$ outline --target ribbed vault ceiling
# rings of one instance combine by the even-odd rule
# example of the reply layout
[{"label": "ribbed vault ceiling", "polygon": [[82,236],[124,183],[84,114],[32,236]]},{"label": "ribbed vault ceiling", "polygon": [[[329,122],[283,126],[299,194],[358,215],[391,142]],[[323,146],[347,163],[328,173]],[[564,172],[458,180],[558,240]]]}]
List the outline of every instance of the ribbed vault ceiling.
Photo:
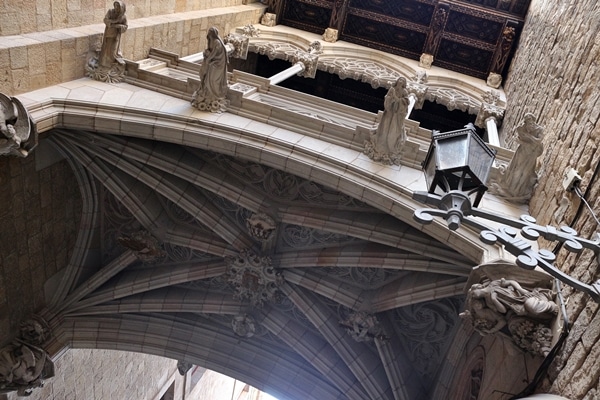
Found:
[{"label": "ribbed vault ceiling", "polygon": [[217,370],[264,389],[283,399],[427,399],[455,329],[462,291],[472,263],[463,256],[411,226],[375,208],[332,189],[281,170],[211,152],[168,143],[87,132],[62,130],[51,133],[51,139],[72,161],[74,167],[91,178],[89,187],[82,190],[89,203],[97,204],[85,265],[72,265],[54,301],[53,312],[64,321],[60,338],[76,347],[103,347],[154,353]]}]

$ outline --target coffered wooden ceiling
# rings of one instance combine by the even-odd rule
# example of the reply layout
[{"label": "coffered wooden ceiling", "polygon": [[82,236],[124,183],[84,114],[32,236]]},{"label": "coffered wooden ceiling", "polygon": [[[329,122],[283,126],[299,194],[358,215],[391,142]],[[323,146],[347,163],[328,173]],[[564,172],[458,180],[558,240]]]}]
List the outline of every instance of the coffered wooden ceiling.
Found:
[{"label": "coffered wooden ceiling", "polygon": [[451,1],[423,0],[270,0],[269,11],[277,14],[278,23],[322,35],[327,28],[338,29],[339,39],[416,60],[424,53],[433,55],[433,65],[484,79],[492,72],[504,75],[513,53],[530,0],[457,0]]}]

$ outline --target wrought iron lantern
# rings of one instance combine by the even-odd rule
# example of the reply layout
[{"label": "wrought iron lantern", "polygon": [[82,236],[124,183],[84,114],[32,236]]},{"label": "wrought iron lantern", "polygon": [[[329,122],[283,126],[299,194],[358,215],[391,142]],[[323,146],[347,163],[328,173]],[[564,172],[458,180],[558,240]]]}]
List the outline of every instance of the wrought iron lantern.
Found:
[{"label": "wrought iron lantern", "polygon": [[477,193],[473,205],[477,207],[484,193],[488,189],[485,185],[495,157],[496,151],[489,148],[477,134],[473,124],[469,124],[463,129],[442,133],[434,131],[431,144],[423,164],[428,191],[433,194],[440,190],[444,193],[456,190],[462,192]]}]

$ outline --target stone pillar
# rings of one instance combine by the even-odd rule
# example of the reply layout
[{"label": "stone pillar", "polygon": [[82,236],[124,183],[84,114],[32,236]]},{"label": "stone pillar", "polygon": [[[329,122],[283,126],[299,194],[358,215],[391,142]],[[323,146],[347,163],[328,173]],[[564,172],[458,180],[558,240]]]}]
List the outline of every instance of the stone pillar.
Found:
[{"label": "stone pillar", "polygon": [[488,143],[495,146],[500,146],[497,124],[495,117],[490,117],[485,120]]}]

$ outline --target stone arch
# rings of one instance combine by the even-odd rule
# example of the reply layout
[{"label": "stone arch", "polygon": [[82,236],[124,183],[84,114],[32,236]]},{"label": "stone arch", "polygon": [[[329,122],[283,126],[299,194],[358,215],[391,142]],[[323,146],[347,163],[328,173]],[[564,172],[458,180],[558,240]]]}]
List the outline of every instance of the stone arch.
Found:
[{"label": "stone arch", "polygon": [[[45,132],[71,154],[104,187],[118,194],[117,199],[131,205],[135,219],[147,229],[167,216],[158,195],[172,202],[181,199],[185,213],[199,212],[197,218],[223,222],[224,229],[204,233],[196,228],[149,229],[162,242],[207,252],[191,261],[150,264],[138,261],[134,247],[109,260],[90,278],[73,289],[47,316],[57,329],[55,345],[129,350],[182,359],[237,377],[259,388],[270,388],[272,393],[287,393],[290,398],[393,398],[392,392],[407,391],[400,398],[410,399],[427,387],[426,378],[413,379],[402,389],[395,383],[404,381],[397,338],[382,344],[381,355],[373,344],[358,342],[339,324],[353,312],[369,310],[385,320],[386,312],[403,306],[461,295],[470,267],[486,256],[486,249],[471,237],[470,232],[450,233],[442,224],[416,229],[411,214],[418,205],[411,199],[411,181],[422,179],[421,173],[407,167],[390,167],[382,174],[382,167],[368,162],[352,162],[360,153],[323,141],[305,140],[293,132],[265,133],[267,124],[242,123],[242,117],[229,116],[223,121],[200,120],[197,115],[166,114],[156,111],[65,100],[43,110],[55,131]],[[277,224],[295,229],[292,235],[321,235],[320,230],[332,237],[316,247],[299,242],[297,254],[294,246],[270,256],[283,273],[280,289],[295,311],[283,312],[268,304],[261,310],[227,296],[213,280],[227,272],[227,257],[244,257],[239,251],[251,246],[256,250],[265,246],[252,243],[250,236],[216,206],[198,200],[205,195],[196,189],[175,195],[174,189],[196,185],[238,204],[253,212],[276,209]],[[211,154],[254,165],[292,175],[318,187],[329,185],[337,193],[365,204],[344,208],[278,203],[249,185],[238,187],[222,178],[212,179],[203,164],[211,164]],[[237,313],[250,313],[267,333],[250,344],[226,326]],[[248,372],[248,357],[255,357],[264,367]],[[277,371],[267,383],[259,372]],[[268,353],[269,345],[277,349],[275,357]],[[371,365],[380,365],[375,373],[368,372]],[[139,190],[145,184],[156,192]],[[324,276],[317,269],[328,269]]]}]

